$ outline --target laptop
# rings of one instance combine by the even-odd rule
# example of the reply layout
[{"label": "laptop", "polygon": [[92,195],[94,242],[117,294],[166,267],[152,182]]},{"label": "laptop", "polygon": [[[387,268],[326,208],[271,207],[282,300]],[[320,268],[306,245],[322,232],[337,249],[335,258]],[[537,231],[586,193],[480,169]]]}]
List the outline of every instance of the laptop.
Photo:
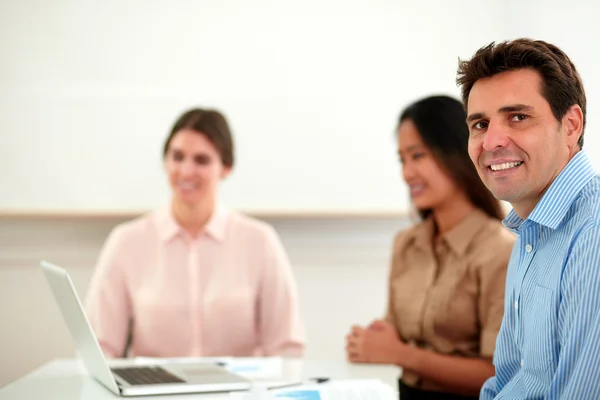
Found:
[{"label": "laptop", "polygon": [[42,260],[41,267],[57,302],[65,322],[72,336],[77,351],[90,375],[115,394],[121,397],[168,394],[226,392],[252,389],[252,382],[248,379],[228,371],[224,367],[209,363],[169,363],[157,365],[142,365],[131,362],[109,366],[86,315],[68,272],[65,269]]}]

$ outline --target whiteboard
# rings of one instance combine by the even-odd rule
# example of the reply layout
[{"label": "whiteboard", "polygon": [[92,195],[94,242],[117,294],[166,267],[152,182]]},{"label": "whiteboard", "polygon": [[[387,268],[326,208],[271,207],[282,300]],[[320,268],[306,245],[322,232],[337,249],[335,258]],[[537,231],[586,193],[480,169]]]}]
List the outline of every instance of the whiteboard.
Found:
[{"label": "whiteboard", "polygon": [[138,0],[114,1],[27,0],[0,3],[0,133],[0,212],[44,212],[105,213],[145,211],[169,200],[169,191],[161,160],[162,143],[177,116],[190,107],[218,108],[226,115],[234,134],[237,160],[233,173],[221,186],[220,201],[232,207],[254,213],[379,213],[408,211],[410,204],[397,158],[394,131],[400,110],[414,100],[429,94],[460,95],[454,81],[458,57],[470,57],[479,46],[506,37],[503,17],[503,3],[472,0],[411,2],[374,0],[284,1],[253,0],[195,1]]}]

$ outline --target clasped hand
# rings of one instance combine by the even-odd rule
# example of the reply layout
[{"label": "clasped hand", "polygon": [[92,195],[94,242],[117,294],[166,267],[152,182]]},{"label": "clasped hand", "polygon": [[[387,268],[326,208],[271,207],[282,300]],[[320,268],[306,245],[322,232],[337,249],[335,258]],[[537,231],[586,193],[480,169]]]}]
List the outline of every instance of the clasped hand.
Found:
[{"label": "clasped hand", "polygon": [[352,362],[363,363],[397,364],[401,363],[406,346],[399,338],[394,326],[387,322],[382,320],[375,320],[370,325],[365,328],[356,325],[352,327],[351,331],[346,337],[346,349],[348,360]]}]

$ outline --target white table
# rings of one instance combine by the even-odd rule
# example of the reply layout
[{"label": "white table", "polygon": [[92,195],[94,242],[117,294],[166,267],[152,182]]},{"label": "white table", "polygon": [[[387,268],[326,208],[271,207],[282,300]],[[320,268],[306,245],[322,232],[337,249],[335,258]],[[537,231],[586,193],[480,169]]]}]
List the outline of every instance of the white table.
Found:
[{"label": "white table", "polygon": [[[119,398],[88,375],[80,361],[72,359],[59,359],[44,365],[18,380],[0,389],[0,400],[28,399],[33,400],[41,399],[48,400],[101,400]],[[306,380],[316,377],[326,377],[332,379],[379,379],[396,389],[400,369],[396,366],[356,364],[351,364],[343,360],[314,360],[286,359],[283,363],[282,379],[299,379]],[[228,392],[223,394],[156,396],[142,398],[154,400],[161,400],[218,399],[230,399]],[[141,399],[139,396],[133,399]]]}]

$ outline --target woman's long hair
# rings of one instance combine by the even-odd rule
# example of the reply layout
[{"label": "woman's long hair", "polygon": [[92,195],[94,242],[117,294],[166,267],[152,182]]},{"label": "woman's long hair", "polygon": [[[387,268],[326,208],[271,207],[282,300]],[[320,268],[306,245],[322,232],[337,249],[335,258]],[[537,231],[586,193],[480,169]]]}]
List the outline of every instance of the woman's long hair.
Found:
[{"label": "woman's long hair", "polygon": [[[487,188],[481,180],[468,154],[468,142],[469,134],[464,107],[460,101],[448,96],[432,96],[420,100],[407,107],[401,114],[399,120],[399,125],[406,120],[411,120],[416,127],[426,147],[430,149],[438,163],[464,192],[473,204],[491,217],[502,220],[503,214],[500,203]],[[417,210],[423,220],[431,214],[431,209]]]}]

